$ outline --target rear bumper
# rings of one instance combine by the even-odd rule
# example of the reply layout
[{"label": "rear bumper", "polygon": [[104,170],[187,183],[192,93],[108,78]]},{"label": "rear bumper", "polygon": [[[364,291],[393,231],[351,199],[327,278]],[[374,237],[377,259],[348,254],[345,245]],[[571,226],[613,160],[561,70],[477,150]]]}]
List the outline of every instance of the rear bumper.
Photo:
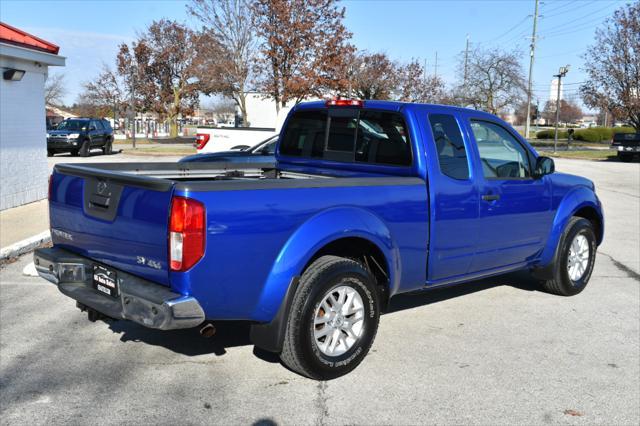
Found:
[{"label": "rear bumper", "polygon": [[205,319],[204,311],[195,298],[178,294],[167,288],[129,274],[120,270],[116,270],[119,293],[117,298],[102,294],[93,288],[93,268],[99,263],[65,250],[54,247],[34,250],[34,263],[40,276],[55,284],[62,293],[86,306],[111,318],[131,320],[147,327],[164,330],[178,329],[195,327],[201,324]]}]

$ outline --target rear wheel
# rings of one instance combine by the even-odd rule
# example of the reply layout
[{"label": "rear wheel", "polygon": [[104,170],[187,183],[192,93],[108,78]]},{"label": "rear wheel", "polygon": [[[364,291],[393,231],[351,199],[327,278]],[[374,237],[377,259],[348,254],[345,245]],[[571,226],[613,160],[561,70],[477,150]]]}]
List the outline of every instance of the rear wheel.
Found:
[{"label": "rear wheel", "polygon": [[303,274],[295,295],[288,320],[281,359],[287,367],[305,376],[319,380],[332,379],[350,372],[360,364],[368,352],[376,335],[379,319],[379,305],[374,276],[362,265],[354,260],[333,256],[323,256],[315,261]]},{"label": "rear wheel", "polygon": [[571,296],[580,293],[586,286],[591,276],[595,260],[597,245],[593,226],[589,220],[578,217],[572,217],[567,225],[559,244],[557,258],[554,265],[553,278],[542,282],[542,286],[545,290],[551,293],[566,296]]},{"label": "rear wheel", "polygon": [[112,139],[111,141],[110,139],[106,141],[105,144],[102,149],[103,150],[103,154],[108,155],[110,155],[112,152]]}]

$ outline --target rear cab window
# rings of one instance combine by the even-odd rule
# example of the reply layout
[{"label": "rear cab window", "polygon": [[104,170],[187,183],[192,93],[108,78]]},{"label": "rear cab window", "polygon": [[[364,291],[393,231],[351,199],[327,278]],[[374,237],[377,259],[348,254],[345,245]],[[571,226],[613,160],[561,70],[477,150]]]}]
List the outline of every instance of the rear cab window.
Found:
[{"label": "rear cab window", "polygon": [[349,108],[330,108],[325,110],[305,110],[295,112],[288,121],[280,147],[280,154],[284,156],[315,158],[332,161],[399,166],[410,166],[412,162],[411,146],[407,126],[401,113],[396,112]]},{"label": "rear cab window", "polygon": [[463,180],[469,179],[469,163],[461,131],[456,119],[453,115],[447,114],[429,114],[429,121],[438,156],[438,160],[441,172],[443,174],[454,179]]}]

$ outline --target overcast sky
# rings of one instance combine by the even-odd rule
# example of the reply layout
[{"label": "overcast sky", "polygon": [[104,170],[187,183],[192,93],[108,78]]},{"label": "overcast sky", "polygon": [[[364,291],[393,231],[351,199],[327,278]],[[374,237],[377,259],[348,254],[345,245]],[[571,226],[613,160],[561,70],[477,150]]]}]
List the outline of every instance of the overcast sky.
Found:
[{"label": "overcast sky", "polygon": [[[353,34],[353,43],[360,49],[386,52],[391,58],[402,60],[417,58],[422,62],[426,61],[429,72],[434,73],[436,53],[438,57],[437,73],[449,83],[454,82],[457,57],[464,50],[467,34],[472,43],[518,50],[521,54],[524,72],[528,71],[530,41],[535,0],[473,1],[438,1],[348,0],[342,2],[346,9],[346,26]],[[0,20],[59,45],[60,54],[67,57],[67,67],[52,72],[64,72],[68,91],[64,101],[70,104],[76,100],[82,83],[92,79],[99,72],[102,63],[113,65],[118,45],[123,42],[130,42],[154,20],[168,17],[194,26],[198,23],[186,13],[185,1],[170,0],[158,1],[46,1],[2,0],[0,7]],[[625,2],[605,0],[546,0],[540,5],[539,34],[534,71],[534,96],[539,98],[541,108],[548,98],[550,82],[560,66],[571,64],[571,70],[566,78],[565,97],[577,94],[578,85],[585,77],[581,56],[593,42],[595,29],[608,19]]]}]

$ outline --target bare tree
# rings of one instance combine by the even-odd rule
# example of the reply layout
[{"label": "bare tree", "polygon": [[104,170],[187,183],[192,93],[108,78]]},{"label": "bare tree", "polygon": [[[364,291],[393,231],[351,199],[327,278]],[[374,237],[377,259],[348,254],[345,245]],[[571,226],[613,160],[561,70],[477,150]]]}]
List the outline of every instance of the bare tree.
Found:
[{"label": "bare tree", "polygon": [[351,36],[343,24],[345,9],[336,7],[336,0],[256,0],[253,5],[258,34],[262,39],[262,57],[257,66],[262,75],[258,85],[275,101],[278,112],[289,101],[298,102],[308,96],[321,96],[329,91],[343,92],[347,85],[347,57],[354,48],[347,43]]},{"label": "bare tree", "polygon": [[178,133],[177,119],[181,115],[191,114],[198,103],[198,84],[195,71],[196,65],[196,37],[192,30],[175,21],[163,19],[153,22],[131,47],[122,43],[118,57],[118,71],[125,81],[128,88],[138,94],[138,101],[143,109],[154,111],[169,121],[171,137],[176,137]]},{"label": "bare tree", "polygon": [[[519,103],[516,107],[514,112],[516,120],[515,121],[516,124],[521,125],[526,122],[527,109],[527,105],[526,101]],[[538,106],[534,103],[532,103],[530,109],[530,119],[532,123],[539,116]]]},{"label": "bare tree", "polygon": [[249,126],[246,103],[246,94],[251,87],[253,76],[252,69],[257,61],[258,52],[257,45],[257,38],[253,21],[253,9],[249,0],[192,0],[187,7],[188,12],[199,20],[204,26],[199,38],[196,74],[200,82],[200,90],[206,94],[220,94],[233,100],[238,107],[243,118],[243,125]]},{"label": "bare tree", "polygon": [[49,74],[46,80],[44,90],[45,101],[45,105],[60,105],[64,102],[62,99],[67,92],[65,84],[65,78],[64,74],[59,74]]},{"label": "bare tree", "polygon": [[354,96],[361,99],[391,99],[395,92],[399,82],[398,69],[398,65],[393,61],[384,53],[369,53],[365,51],[359,51],[350,57],[349,70],[349,84]]},{"label": "bare tree", "polygon": [[586,63],[585,70],[588,75],[588,81],[580,88],[585,104],[594,108],[603,108],[608,110],[618,117],[627,119],[636,130],[640,130],[640,2],[635,2],[624,6],[614,12],[613,19],[607,21],[606,27],[596,29],[596,43],[588,49],[583,57]]},{"label": "bare tree", "polygon": [[402,66],[398,69],[399,77],[399,83],[398,92],[400,101],[427,103],[435,103],[442,102],[445,96],[445,85],[443,80],[436,75],[431,75],[427,76],[424,67],[416,60],[414,59],[407,64]]},{"label": "bare tree", "polygon": [[458,72],[461,82],[456,88],[456,95],[458,102],[494,114],[498,114],[508,108],[516,106],[522,99],[525,92],[525,82],[521,64],[516,52],[506,52],[499,49],[485,49],[477,47],[469,51],[467,65],[466,80],[462,79],[465,74],[464,57],[459,58]]},{"label": "bare tree", "polygon": [[218,122],[223,121],[228,122],[234,119],[236,111],[235,107],[236,105],[235,101],[230,101],[227,99],[223,99],[214,103],[211,107],[213,114],[215,115]]},{"label": "bare tree", "polygon": [[110,111],[114,120],[118,120],[118,113],[124,110],[128,104],[127,91],[123,79],[119,76],[107,65],[103,64],[101,71],[94,80],[87,82],[83,85],[84,90],[80,96],[82,103],[104,108]]},{"label": "bare tree", "polygon": [[[582,118],[583,114],[582,110],[575,101],[562,99],[560,101],[560,106],[559,121],[565,123],[572,123]],[[549,121],[554,121],[556,114],[556,101],[547,101],[543,111],[543,117]]]}]

